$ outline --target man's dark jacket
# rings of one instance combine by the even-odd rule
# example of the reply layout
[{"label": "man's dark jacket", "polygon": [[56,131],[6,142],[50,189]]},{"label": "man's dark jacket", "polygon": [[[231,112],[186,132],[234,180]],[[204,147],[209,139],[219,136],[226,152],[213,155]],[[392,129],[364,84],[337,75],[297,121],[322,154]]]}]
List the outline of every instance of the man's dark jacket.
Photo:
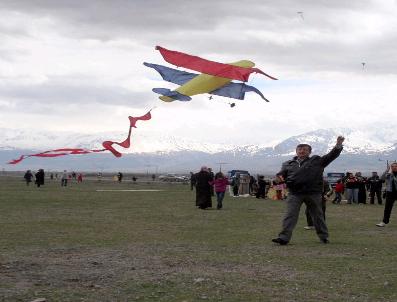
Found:
[{"label": "man's dark jacket", "polygon": [[378,176],[373,176],[369,178],[367,184],[368,182],[368,186],[370,190],[371,191],[380,191],[382,190],[382,186],[384,181]]},{"label": "man's dark jacket", "polygon": [[323,156],[314,155],[305,159],[299,163],[296,157],[283,163],[281,170],[277,175],[283,177],[291,194],[314,194],[318,193],[321,194],[323,190],[323,169],[339,156],[343,148],[342,146],[336,146],[327,154]]}]

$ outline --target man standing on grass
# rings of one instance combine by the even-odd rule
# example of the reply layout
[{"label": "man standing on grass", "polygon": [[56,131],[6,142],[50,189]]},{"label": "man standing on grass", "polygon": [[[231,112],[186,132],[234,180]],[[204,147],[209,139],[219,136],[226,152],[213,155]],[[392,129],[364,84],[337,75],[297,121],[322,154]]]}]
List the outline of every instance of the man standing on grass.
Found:
[{"label": "man standing on grass", "polygon": [[383,220],[380,223],[376,224],[379,227],[385,227],[389,222],[392,210],[394,204],[397,199],[397,162],[393,162],[390,167],[388,164],[386,170],[381,177],[382,180],[386,181],[386,200],[385,204]]},{"label": "man standing on grass", "polygon": [[374,204],[375,198],[375,194],[379,205],[382,205],[382,189],[383,183],[384,181],[378,176],[377,172],[372,172],[372,178],[371,176],[368,180],[368,185],[370,193],[370,204]]},{"label": "man standing on grass", "polygon": [[287,212],[284,218],[282,226],[282,230],[277,238],[271,240],[279,245],[284,245],[288,244],[292,236],[292,232],[296,225],[299,217],[300,207],[304,201],[312,218],[317,233],[322,243],[329,243],[328,238],[328,230],[323,216],[322,203],[323,179],[323,169],[339,156],[343,148],[344,137],[340,136],[337,139],[336,146],[327,154],[321,157],[317,155],[310,157],[311,151],[311,146],[307,144],[299,144],[296,148],[296,155],[293,159],[283,163],[281,170],[277,175],[279,181],[285,181],[289,190],[289,194],[286,201],[287,205]]}]

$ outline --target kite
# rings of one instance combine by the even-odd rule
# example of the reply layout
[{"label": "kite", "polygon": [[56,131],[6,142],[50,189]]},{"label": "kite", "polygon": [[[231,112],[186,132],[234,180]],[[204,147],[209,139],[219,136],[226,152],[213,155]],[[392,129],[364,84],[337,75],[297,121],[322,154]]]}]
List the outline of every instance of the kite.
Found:
[{"label": "kite", "polygon": [[163,57],[165,61],[178,67],[182,67],[202,73],[200,74],[192,73],[171,68],[161,65],[148,63],[144,62],[144,65],[157,71],[165,81],[180,85],[180,87],[174,90],[163,88],[153,88],[152,91],[162,95],[159,97],[162,101],[171,102],[176,100],[183,101],[190,101],[193,95],[206,93],[235,99],[244,100],[246,92],[255,92],[265,101],[269,102],[257,88],[244,83],[232,82],[232,80],[247,82],[251,73],[258,73],[268,77],[273,80],[278,80],[257,68],[254,68],[255,64],[247,60],[243,60],[228,64],[221,63],[208,60],[195,56],[176,51],[169,50],[159,46],[155,47]]},{"label": "kite", "polygon": [[301,16],[299,17],[303,18],[301,19],[304,20],[303,12],[302,11],[298,11],[297,14]]},{"label": "kite", "polygon": [[21,155],[19,159],[12,160],[7,164],[17,164],[29,157],[43,157],[47,158],[52,157],[57,157],[69,155],[76,155],[93,153],[97,153],[106,151],[110,151],[115,157],[120,157],[123,155],[112,146],[115,144],[121,147],[125,148],[129,148],[131,144],[131,134],[132,128],[136,128],[137,121],[146,121],[151,119],[151,110],[142,116],[136,117],[129,116],[129,120],[130,124],[127,138],[121,142],[109,141],[105,141],[102,143],[103,149],[94,149],[94,150],[78,148],[63,148],[51,150],[46,151],[34,154],[26,155]]}]

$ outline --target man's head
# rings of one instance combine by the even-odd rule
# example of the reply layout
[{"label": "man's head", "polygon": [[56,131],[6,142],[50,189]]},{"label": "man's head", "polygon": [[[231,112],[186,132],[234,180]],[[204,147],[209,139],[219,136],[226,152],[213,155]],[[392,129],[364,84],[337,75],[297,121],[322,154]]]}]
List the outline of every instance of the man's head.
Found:
[{"label": "man's head", "polygon": [[312,149],[310,145],[306,144],[298,144],[296,148],[296,154],[298,158],[305,158],[310,156]]},{"label": "man's head", "polygon": [[391,165],[391,170],[393,173],[397,173],[397,162],[393,162]]},{"label": "man's head", "polygon": [[372,175],[373,177],[378,176],[377,172],[372,172]]}]

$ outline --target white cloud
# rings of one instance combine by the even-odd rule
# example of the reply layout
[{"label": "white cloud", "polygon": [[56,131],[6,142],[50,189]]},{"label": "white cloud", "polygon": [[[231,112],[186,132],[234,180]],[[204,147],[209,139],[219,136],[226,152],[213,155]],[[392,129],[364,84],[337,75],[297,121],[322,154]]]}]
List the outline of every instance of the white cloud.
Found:
[{"label": "white cloud", "polygon": [[[277,1],[272,2],[255,1],[193,1],[145,1],[2,1],[0,13],[0,127],[53,129],[90,132],[124,129],[126,116],[138,115],[155,106],[153,121],[144,125],[148,130],[165,132],[210,142],[243,143],[260,144],[319,128],[344,127],[351,125],[366,127],[393,122],[397,117],[393,109],[393,100],[397,91],[396,81],[397,59],[395,52],[397,37],[396,3],[392,1]],[[244,101],[235,101],[236,107],[231,109],[227,103],[233,101],[218,97],[211,101],[205,96],[197,96],[189,103],[162,103],[150,89],[154,87],[174,87],[161,81],[157,73],[141,65],[144,61],[166,64],[154,48],[155,44],[220,61],[228,62],[240,59],[253,59],[261,69],[281,79],[275,82],[255,74],[249,83],[259,87],[271,102],[265,103],[255,95],[248,95]],[[304,21],[296,12],[304,11]]]}]

